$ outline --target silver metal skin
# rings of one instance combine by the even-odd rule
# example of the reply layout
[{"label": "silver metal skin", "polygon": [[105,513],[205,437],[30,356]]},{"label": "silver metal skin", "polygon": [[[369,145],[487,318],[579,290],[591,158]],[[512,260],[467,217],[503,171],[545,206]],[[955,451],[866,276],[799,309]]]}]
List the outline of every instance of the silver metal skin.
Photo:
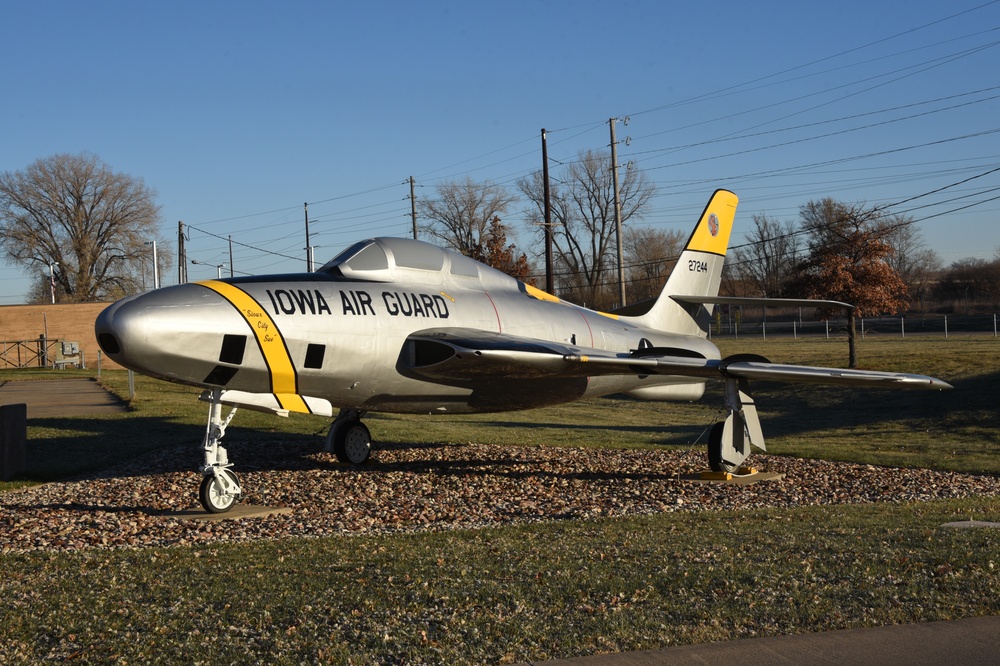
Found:
[{"label": "silver metal skin", "polygon": [[762,358],[723,359],[707,337],[714,302],[737,300],[718,297],[719,282],[737,204],[736,195],[720,189],[710,199],[660,297],[641,315],[625,316],[597,312],[562,301],[462,255],[420,241],[380,237],[355,244],[314,273],[221,279],[167,287],[116,302],[99,315],[94,329],[104,353],[123,366],[154,377],[205,388],[210,405],[202,471],[216,483],[200,494],[208,511],[225,511],[242,492],[220,441],[233,413],[223,420],[220,405],[227,404],[286,415],[292,411],[338,416],[329,434],[329,446],[344,462],[363,463],[369,456],[371,438],[360,419],[368,411],[439,414],[519,410],[618,393],[649,400],[695,400],[703,395],[706,379],[724,380],[729,425],[720,431],[710,456],[713,468],[734,469],[749,453],[749,442],[763,449],[763,438],[747,382],[748,378],[915,388],[950,388],[942,381],[922,376],[771,364]]}]

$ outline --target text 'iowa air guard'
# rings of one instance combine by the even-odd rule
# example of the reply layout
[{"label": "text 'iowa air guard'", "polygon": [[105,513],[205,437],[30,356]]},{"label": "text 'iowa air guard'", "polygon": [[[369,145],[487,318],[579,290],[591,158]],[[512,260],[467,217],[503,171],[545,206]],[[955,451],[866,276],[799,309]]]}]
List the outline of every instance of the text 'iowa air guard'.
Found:
[{"label": "text 'iowa air guard'", "polygon": [[[932,389],[951,388],[945,382],[925,376],[773,364],[760,357],[739,356],[723,359],[707,337],[714,303],[733,303],[829,306],[830,302],[719,298],[717,293],[738,199],[731,191],[714,192],[663,290],[647,312],[638,316],[608,315],[570,304],[455,252],[414,240],[378,238],[357,243],[314,273],[222,279],[167,287],[117,302],[101,313],[94,328],[102,351],[123,366],[151,376],[205,388],[210,407],[205,439],[200,499],[207,512],[228,511],[242,490],[220,441],[238,405],[278,413],[303,412],[335,417],[327,441],[341,461],[363,465],[373,446],[362,417],[368,411],[439,414],[519,410],[617,393],[648,400],[694,400],[702,397],[707,379],[723,381],[727,416],[712,429],[708,447],[709,466],[718,471],[733,471],[749,456],[751,444],[764,450],[764,440],[747,381],[754,379]],[[222,404],[234,406],[224,419]]]}]

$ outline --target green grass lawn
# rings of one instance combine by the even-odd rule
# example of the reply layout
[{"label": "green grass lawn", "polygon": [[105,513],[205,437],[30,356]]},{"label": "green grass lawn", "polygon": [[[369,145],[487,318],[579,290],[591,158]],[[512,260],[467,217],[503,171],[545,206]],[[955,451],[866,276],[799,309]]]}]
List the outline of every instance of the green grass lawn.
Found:
[{"label": "green grass lawn", "polygon": [[[1000,529],[952,530],[939,525],[957,519],[1000,520],[1000,498],[973,498],[925,503],[835,506],[661,515],[601,521],[566,521],[448,533],[323,538],[251,544],[0,556],[0,662],[23,663],[74,658],[86,663],[134,662],[387,663],[503,663],[777,634],[1000,614]],[[859,362],[865,368],[934,374],[956,386],[949,392],[899,392],[761,383],[754,388],[770,453],[1000,475],[1000,408],[996,404],[1000,342],[992,338],[913,338],[862,341]],[[388,442],[474,442],[523,445],[703,448],[703,432],[718,412],[722,391],[714,385],[699,404],[663,404],[608,398],[514,414],[428,417],[371,415],[367,421],[376,439]],[[138,377],[129,414],[32,421],[29,480],[44,481],[95,469],[183,441],[191,441],[193,467],[207,409],[192,389]],[[722,340],[722,353],[758,353],[778,362],[841,366],[847,362],[845,340]],[[242,410],[226,436],[238,465],[238,443],[286,431],[292,436],[320,436],[328,422],[311,416],[281,419]],[[126,373],[104,371],[101,382],[127,399]],[[31,372],[40,379],[66,373]],[[24,377],[6,370],[0,380]]]}]

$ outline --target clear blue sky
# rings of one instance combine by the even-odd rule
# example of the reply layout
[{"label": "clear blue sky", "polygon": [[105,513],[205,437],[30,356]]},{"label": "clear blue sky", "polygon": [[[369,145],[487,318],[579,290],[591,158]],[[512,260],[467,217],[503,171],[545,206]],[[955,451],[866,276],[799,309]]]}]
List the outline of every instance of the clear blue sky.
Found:
[{"label": "clear blue sky", "polygon": [[[540,128],[548,129],[552,175],[584,149],[607,150],[609,117],[631,117],[628,126],[618,123],[619,159],[644,169],[659,191],[643,224],[688,231],[713,189],[724,186],[741,196],[735,241],[740,242],[755,213],[795,221],[802,203],[828,196],[847,202],[901,203],[890,210],[917,217],[924,239],[948,263],[969,256],[992,258],[1000,242],[1000,171],[957,184],[1000,167],[1000,2],[900,0],[826,2],[598,2],[575,0],[484,2],[39,2],[6,2],[3,11],[0,171],[20,171],[37,159],[60,153],[92,152],[117,171],[140,177],[158,192],[166,252],[175,250],[178,220],[191,226],[189,256],[210,266],[189,266],[191,280],[215,276],[214,264],[229,263],[226,237],[232,234],[237,272],[262,273],[305,269],[303,203],[308,201],[318,264],[355,240],[375,235],[410,235],[408,177],[417,179],[417,197],[430,196],[442,180],[489,180],[513,188],[515,179],[540,168]],[[0,304],[22,303],[29,283],[23,270],[0,263]],[[527,228],[515,240],[527,250],[536,243]],[[176,268],[161,278],[164,284],[176,283]],[[519,211],[504,220],[521,228]]]}]

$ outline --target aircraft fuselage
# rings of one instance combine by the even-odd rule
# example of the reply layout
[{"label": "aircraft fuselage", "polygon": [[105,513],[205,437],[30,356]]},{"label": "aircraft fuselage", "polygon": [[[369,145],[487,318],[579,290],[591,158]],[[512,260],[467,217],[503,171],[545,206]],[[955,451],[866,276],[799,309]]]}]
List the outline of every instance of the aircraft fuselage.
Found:
[{"label": "aircraft fuselage", "polygon": [[487,386],[451,385],[426,381],[407,372],[405,340],[413,333],[434,328],[462,328],[559,343],[586,353],[589,349],[622,354],[646,346],[690,349],[707,358],[719,358],[716,346],[701,338],[645,329],[615,317],[565,303],[500,274],[458,276],[438,271],[420,271],[413,280],[357,281],[325,273],[216,280],[168,287],[116,303],[100,316],[97,331],[105,349],[120,364],[152,376],[205,388],[320,397],[340,408],[404,413],[502,411],[571,401],[584,397],[637,390],[637,395],[659,399],[696,400],[704,393],[704,381],[687,377],[601,376],[554,383],[541,381],[506,386],[502,378],[493,378]]}]

